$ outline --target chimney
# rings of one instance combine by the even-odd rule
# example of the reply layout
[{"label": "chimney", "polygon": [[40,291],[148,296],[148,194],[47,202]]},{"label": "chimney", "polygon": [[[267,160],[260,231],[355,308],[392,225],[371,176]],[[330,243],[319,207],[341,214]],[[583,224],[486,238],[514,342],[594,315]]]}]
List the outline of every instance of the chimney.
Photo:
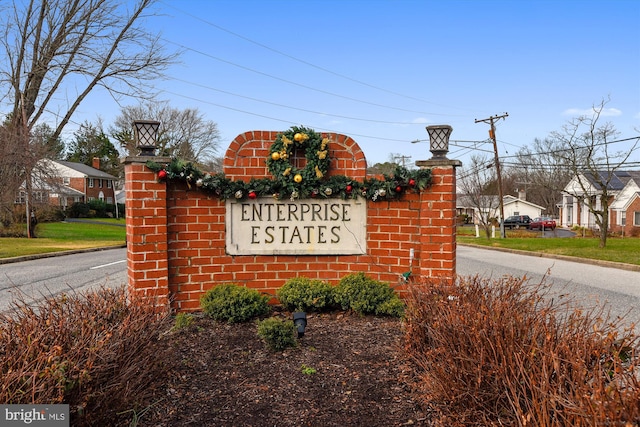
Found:
[{"label": "chimney", "polygon": [[100,168],[100,158],[98,157],[93,157],[92,162],[92,167],[99,170]]},{"label": "chimney", "polygon": [[523,201],[526,201],[526,192],[524,191],[519,191],[518,194],[518,198]]}]

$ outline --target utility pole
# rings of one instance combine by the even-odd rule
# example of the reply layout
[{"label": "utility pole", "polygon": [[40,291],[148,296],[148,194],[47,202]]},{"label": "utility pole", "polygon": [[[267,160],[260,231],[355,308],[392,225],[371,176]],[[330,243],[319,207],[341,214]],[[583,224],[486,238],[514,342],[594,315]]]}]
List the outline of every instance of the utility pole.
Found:
[{"label": "utility pole", "polygon": [[394,155],[393,158],[394,161],[399,160],[403,161],[402,162],[402,166],[405,167],[405,164],[406,160],[410,160],[411,158],[411,156],[399,155]]},{"label": "utility pole", "polygon": [[504,199],[500,164],[495,133],[495,121],[508,117],[508,113],[505,112],[503,115],[492,116],[486,119],[476,119],[475,123],[483,122],[490,124],[489,136],[493,143],[495,163],[498,185],[500,208],[500,234],[502,238],[506,238],[506,235],[504,227]]}]

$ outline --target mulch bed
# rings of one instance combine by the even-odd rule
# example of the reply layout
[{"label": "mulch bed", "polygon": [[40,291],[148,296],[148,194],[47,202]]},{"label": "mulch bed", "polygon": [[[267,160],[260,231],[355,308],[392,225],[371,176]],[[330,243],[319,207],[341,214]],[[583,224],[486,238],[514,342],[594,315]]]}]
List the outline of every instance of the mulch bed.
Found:
[{"label": "mulch bed", "polygon": [[[155,395],[148,401],[148,409],[138,422],[138,426],[341,426],[429,426],[427,409],[421,405],[412,390],[413,373],[403,353],[402,322],[396,319],[374,317],[338,312],[325,314],[309,314],[305,336],[299,340],[298,347],[279,352],[269,351],[258,336],[256,323],[227,324],[200,317],[193,325],[167,334],[160,341],[156,350],[167,354],[165,371],[156,376],[150,386]],[[289,313],[277,313],[285,319]]]}]

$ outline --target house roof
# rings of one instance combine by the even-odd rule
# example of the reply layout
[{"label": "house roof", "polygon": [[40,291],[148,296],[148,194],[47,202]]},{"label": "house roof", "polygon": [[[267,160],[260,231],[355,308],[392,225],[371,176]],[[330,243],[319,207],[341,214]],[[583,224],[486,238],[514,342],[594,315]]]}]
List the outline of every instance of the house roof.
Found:
[{"label": "house roof", "polygon": [[541,210],[546,210],[546,208],[528,201],[520,199],[510,195],[505,195],[503,199],[503,202],[505,206],[513,203],[522,203]]},{"label": "house roof", "polygon": [[[456,199],[456,208],[475,208],[477,203],[471,196],[464,194],[457,194]],[[493,195],[483,195],[478,197],[478,200],[483,207],[494,207],[499,205],[499,196]]]},{"label": "house roof", "polygon": [[[606,171],[596,171],[596,173],[589,171],[583,171],[582,174],[594,188],[600,190],[601,188],[600,183],[609,181],[606,189],[616,191],[622,190],[629,180],[633,179],[640,184],[640,171],[633,171],[617,170],[612,172]],[[609,174],[611,175],[609,180]]]},{"label": "house roof", "polygon": [[100,170],[84,164],[80,163],[64,161],[60,161],[56,160],[55,162],[69,168],[74,170],[88,177],[93,178],[97,178],[117,180],[114,176]]}]

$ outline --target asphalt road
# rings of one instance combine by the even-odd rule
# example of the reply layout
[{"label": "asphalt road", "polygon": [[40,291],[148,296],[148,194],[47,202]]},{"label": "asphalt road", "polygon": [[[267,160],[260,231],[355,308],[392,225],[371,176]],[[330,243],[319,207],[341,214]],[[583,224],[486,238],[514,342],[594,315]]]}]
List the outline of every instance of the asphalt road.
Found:
[{"label": "asphalt road", "polygon": [[462,275],[477,275],[488,278],[497,278],[507,275],[519,277],[526,276],[533,285],[543,282],[551,286],[552,294],[558,296],[563,295],[572,298],[584,308],[605,307],[614,318],[619,316],[629,323],[640,323],[640,272],[570,261],[526,255],[458,245],[457,250],[457,274]]},{"label": "asphalt road", "polygon": [[[610,309],[612,315],[624,317],[626,321],[640,323],[640,272],[636,272],[570,261],[539,257],[458,245],[457,258],[457,273],[461,275],[478,275],[489,278],[497,278],[507,275],[520,277],[525,276],[534,284],[544,281],[551,286],[555,295],[568,295],[587,308],[604,304]],[[118,286],[126,283],[126,249],[122,248],[94,252],[82,253],[0,265],[0,311],[5,311],[14,299],[21,299],[30,303],[61,292],[80,292],[100,286]]]},{"label": "asphalt road", "polygon": [[0,265],[0,312],[5,311],[9,308],[13,300],[22,300],[28,303],[34,303],[45,297],[65,292],[70,294],[74,292],[82,292],[102,286],[113,287],[125,284],[127,280],[126,271],[126,248],[78,253],[70,255],[57,256]]}]

